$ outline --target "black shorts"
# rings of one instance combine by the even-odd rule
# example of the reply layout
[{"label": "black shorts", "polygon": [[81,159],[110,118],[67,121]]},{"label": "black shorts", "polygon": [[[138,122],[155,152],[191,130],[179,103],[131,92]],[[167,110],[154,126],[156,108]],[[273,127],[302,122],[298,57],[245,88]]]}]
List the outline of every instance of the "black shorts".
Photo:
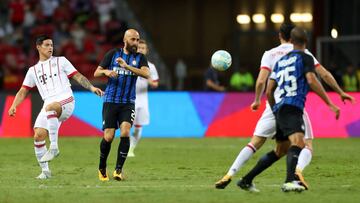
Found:
[{"label": "black shorts", "polygon": [[281,141],[288,140],[288,136],[289,136],[294,133],[300,132],[304,133],[305,131],[304,123],[303,118],[303,110],[297,107],[290,105],[282,105],[275,114],[276,122],[276,132],[275,136],[276,140]]},{"label": "black shorts", "polygon": [[103,119],[103,130],[107,128],[113,128],[118,129],[122,122],[129,122],[132,126],[135,116],[135,105],[130,103],[126,104],[121,104],[104,102],[103,105],[102,115]]}]

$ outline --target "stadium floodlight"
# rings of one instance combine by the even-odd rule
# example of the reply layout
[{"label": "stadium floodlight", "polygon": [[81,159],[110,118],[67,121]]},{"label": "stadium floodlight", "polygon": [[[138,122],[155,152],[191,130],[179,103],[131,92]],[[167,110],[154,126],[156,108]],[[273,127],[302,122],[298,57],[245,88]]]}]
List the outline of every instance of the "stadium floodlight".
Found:
[{"label": "stadium floodlight", "polygon": [[301,18],[301,14],[299,13],[292,13],[290,16],[290,20],[295,23],[297,22],[301,22],[302,21]]},{"label": "stadium floodlight", "polygon": [[257,24],[260,24],[265,22],[265,18],[264,14],[263,14],[257,13],[259,14],[254,14],[252,17],[253,22]]},{"label": "stadium floodlight", "polygon": [[303,13],[301,14],[302,20],[302,22],[312,22],[313,18],[313,15],[310,13]]},{"label": "stadium floodlight", "polygon": [[249,15],[243,14],[238,14],[236,19],[239,24],[248,24],[250,23],[250,19]]},{"label": "stadium floodlight", "polygon": [[290,16],[290,20],[295,23],[302,22],[306,22],[304,23],[311,22],[312,22],[313,18],[312,14],[310,13],[292,13]]},{"label": "stadium floodlight", "polygon": [[271,15],[271,21],[274,23],[283,23],[284,21],[284,15],[279,13],[275,13]]},{"label": "stadium floodlight", "polygon": [[338,37],[338,33],[337,29],[333,28],[332,27],[331,33],[331,37],[335,39]]}]

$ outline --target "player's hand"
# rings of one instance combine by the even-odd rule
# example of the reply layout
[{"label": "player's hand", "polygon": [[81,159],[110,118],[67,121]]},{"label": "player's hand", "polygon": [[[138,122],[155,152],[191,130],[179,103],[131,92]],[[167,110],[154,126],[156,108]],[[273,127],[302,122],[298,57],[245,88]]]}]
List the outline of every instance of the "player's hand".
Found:
[{"label": "player's hand", "polygon": [[333,111],[334,112],[336,116],[336,120],[338,120],[340,116],[340,108],[333,104],[329,104],[331,105],[329,106],[332,112]]},{"label": "player's hand", "polygon": [[100,89],[96,87],[92,86],[94,87],[91,87],[91,92],[92,92],[101,97],[102,96],[104,95],[104,92]]},{"label": "player's hand", "polygon": [[15,116],[16,112],[16,108],[12,106],[11,106],[9,110],[8,111],[9,116],[13,116],[11,117]]},{"label": "player's hand", "polygon": [[254,101],[251,105],[251,110],[254,111],[258,110],[259,108],[261,103],[259,102],[261,101]]},{"label": "player's hand", "polygon": [[119,57],[117,59],[116,57],[116,62],[122,67],[127,69],[128,64],[126,62],[123,58]]},{"label": "player's hand", "polygon": [[118,75],[115,71],[111,70],[105,70],[105,75],[110,78],[117,78],[118,76]]},{"label": "player's hand", "polygon": [[350,101],[352,104],[355,104],[356,101],[355,98],[344,92],[345,93],[343,93],[340,95],[341,99],[345,104],[346,100]]}]

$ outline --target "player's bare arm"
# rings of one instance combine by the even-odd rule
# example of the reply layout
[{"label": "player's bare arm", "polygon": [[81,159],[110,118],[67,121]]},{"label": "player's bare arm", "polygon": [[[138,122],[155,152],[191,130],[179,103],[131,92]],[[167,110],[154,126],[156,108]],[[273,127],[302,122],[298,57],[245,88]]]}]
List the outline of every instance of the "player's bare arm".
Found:
[{"label": "player's bare arm", "polygon": [[266,84],[267,79],[270,73],[269,70],[263,69],[261,69],[257,78],[256,82],[255,93],[255,97],[254,101],[251,105],[251,109],[254,111],[258,110],[259,106],[260,108],[261,101],[261,97],[264,91]]},{"label": "player's bare arm", "polygon": [[83,87],[86,89],[87,89],[99,96],[103,96],[103,94],[104,94],[102,90],[93,86],[86,77],[82,75],[82,74],[78,72],[78,73],[75,74],[72,78],[76,81]]},{"label": "player's bare arm", "polygon": [[342,101],[344,102],[347,100],[351,102],[353,105],[355,102],[355,98],[344,92],[340,87],[330,72],[327,70],[321,65],[315,69],[316,73],[320,76],[322,80],[324,80],[327,85],[328,85],[336,92],[340,95]]},{"label": "player's bare arm", "polygon": [[274,93],[277,86],[277,84],[275,80],[271,79],[268,82],[268,87],[266,91],[268,101],[270,106],[272,107],[276,104],[275,103]]},{"label": "player's bare arm", "polygon": [[309,72],[306,74],[306,78],[308,83],[311,88],[330,108],[335,114],[336,115],[336,119],[338,119],[340,115],[340,111],[339,107],[338,107],[332,103],[332,102],[325,91],[319,80],[317,79],[315,74],[311,72]]},{"label": "player's bare arm", "polygon": [[126,63],[125,60],[120,57],[116,59],[116,62],[122,67],[136,74],[137,75],[147,79],[148,78],[150,77],[150,72],[148,67],[144,66],[143,66],[139,69],[131,66]]},{"label": "player's bare arm", "polygon": [[110,78],[114,78],[118,77],[118,75],[115,71],[106,69],[102,68],[104,67],[98,66],[95,72],[94,73],[94,77],[100,77],[105,76]]},{"label": "player's bare arm", "polygon": [[15,116],[16,112],[16,110],[17,106],[23,102],[29,92],[29,90],[23,87],[21,87],[19,91],[18,91],[12,104],[8,111],[9,116]]}]

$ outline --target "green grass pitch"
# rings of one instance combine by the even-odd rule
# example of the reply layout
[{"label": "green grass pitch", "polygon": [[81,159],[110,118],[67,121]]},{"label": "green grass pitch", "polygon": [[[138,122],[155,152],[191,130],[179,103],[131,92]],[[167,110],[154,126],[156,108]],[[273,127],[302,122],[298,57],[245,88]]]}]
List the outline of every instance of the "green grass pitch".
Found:
[{"label": "green grass pitch", "polygon": [[[314,154],[312,162],[304,172],[305,177],[310,185],[310,190],[300,193],[282,193],[280,187],[285,177],[285,159],[281,160],[254,180],[261,192],[256,194],[245,192],[236,187],[236,181],[250,169],[261,155],[272,149],[274,142],[271,140],[243,167],[225,190],[218,190],[214,188],[214,183],[224,175],[242,147],[250,140],[248,139],[220,138],[188,139],[142,139],[136,151],[136,157],[127,159],[124,169],[126,180],[119,182],[114,180],[104,183],[98,181],[97,173],[100,138],[60,138],[59,144],[61,153],[50,165],[53,175],[53,179],[41,181],[33,178],[40,173],[34,154],[32,139],[7,139],[1,138],[0,143],[0,203],[21,202],[25,203],[38,202],[64,203],[81,202],[87,203],[116,202],[212,202],[220,203],[225,202],[300,202],[304,203],[317,202],[360,202],[360,139],[314,139]],[[119,138],[112,143],[112,149],[108,162],[109,173],[113,172]]]}]

